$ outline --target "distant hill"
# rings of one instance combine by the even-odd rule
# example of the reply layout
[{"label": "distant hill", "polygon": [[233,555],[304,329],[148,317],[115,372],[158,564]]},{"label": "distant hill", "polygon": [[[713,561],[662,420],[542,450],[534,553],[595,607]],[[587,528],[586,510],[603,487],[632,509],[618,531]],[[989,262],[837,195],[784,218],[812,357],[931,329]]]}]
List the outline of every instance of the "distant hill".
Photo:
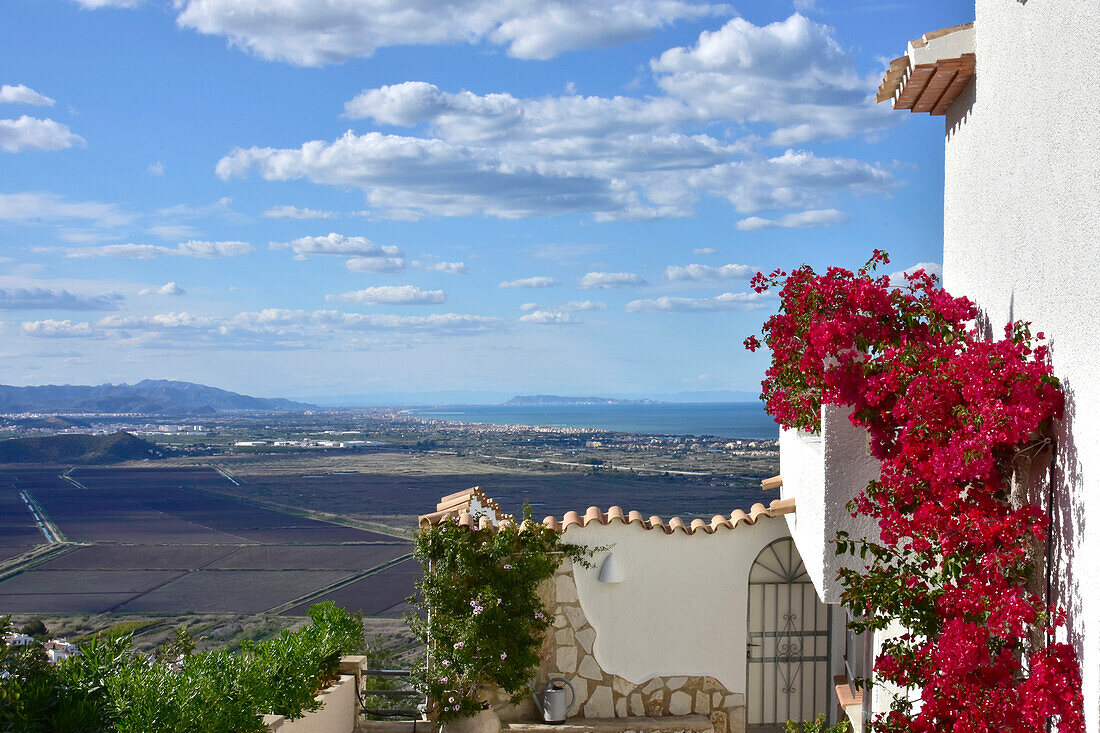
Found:
[{"label": "distant hill", "polygon": [[163,450],[154,444],[125,432],[120,431],[110,435],[64,434],[45,437],[22,438],[0,441],[0,463],[104,464],[132,460],[162,458],[166,455]]},{"label": "distant hill", "polygon": [[510,406],[541,406],[564,405],[630,405],[655,404],[654,400],[642,399],[622,399],[598,397],[573,397],[550,395],[530,395],[526,396],[515,396],[502,404]]},{"label": "distant hill", "polygon": [[94,386],[52,385],[20,387],[0,385],[0,413],[133,413],[155,415],[209,415],[221,412],[242,411],[297,411],[313,406],[284,399],[258,398],[194,383],[166,380],[145,380],[133,385],[121,384],[117,385],[107,384]]}]

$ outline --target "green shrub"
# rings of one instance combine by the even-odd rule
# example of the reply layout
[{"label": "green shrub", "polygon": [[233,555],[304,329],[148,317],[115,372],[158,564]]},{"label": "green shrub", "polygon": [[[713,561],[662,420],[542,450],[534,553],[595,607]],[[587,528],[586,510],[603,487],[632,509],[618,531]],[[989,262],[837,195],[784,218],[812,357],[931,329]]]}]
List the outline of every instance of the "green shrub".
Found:
[{"label": "green shrub", "polygon": [[[320,707],[314,695],[337,676],[340,657],[363,649],[362,619],[326,601],[309,609],[312,624],[261,643],[244,642],[239,653],[222,650],[193,655],[194,643],[184,629],[152,659],[135,653],[128,635],[99,635],[79,647],[82,654],[49,666],[40,645],[9,649],[0,642],[0,732],[41,733],[64,731],[83,733],[261,733],[261,714],[274,713],[293,719]],[[0,618],[0,635],[9,628],[6,619]]]},{"label": "green shrub", "polygon": [[784,726],[784,733],[848,733],[851,729],[847,720],[841,720],[832,726],[826,727],[824,715],[820,715],[813,721],[800,722],[792,721],[787,721]]}]

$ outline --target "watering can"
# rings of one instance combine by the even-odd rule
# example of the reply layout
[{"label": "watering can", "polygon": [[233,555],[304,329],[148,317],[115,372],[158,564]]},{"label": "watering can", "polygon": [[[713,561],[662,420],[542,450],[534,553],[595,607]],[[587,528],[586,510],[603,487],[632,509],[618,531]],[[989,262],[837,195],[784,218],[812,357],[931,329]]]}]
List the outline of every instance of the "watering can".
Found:
[{"label": "watering can", "polygon": [[[569,711],[573,705],[576,697],[575,690],[569,681],[560,677],[549,679],[545,689],[541,694],[541,701],[538,693],[534,694],[533,698],[546,723],[555,724],[564,723]],[[566,687],[570,694],[568,704],[566,700]]]}]

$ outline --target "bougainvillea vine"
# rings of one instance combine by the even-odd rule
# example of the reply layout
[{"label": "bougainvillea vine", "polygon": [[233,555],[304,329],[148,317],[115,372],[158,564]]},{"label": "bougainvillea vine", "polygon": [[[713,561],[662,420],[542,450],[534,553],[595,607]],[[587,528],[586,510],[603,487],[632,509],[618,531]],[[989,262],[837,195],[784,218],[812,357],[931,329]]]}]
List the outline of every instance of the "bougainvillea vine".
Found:
[{"label": "bougainvillea vine", "polygon": [[[837,550],[860,555],[864,570],[842,570],[843,598],[857,630],[901,628],[882,643],[874,668],[878,680],[900,688],[890,711],[876,716],[875,731],[983,733],[1045,731],[1050,723],[1061,733],[1084,731],[1080,672],[1073,647],[1053,639],[1065,616],[1029,587],[1048,535],[1046,514],[1011,490],[1014,466],[1020,456],[1049,450],[1050,423],[1061,415],[1063,399],[1039,332],[1033,340],[1027,323],[1008,323],[1003,339],[983,339],[972,326],[977,310],[968,299],[952,297],[924,270],[906,275],[903,285],[875,275],[876,266],[890,262],[886,253],[876,250],[868,263],[856,272],[834,267],[820,275],[807,265],[790,272],[758,273],[752,283],[757,292],[779,288],[781,307],[763,326],[764,343],[772,350],[772,363],[762,384],[767,410],[785,428],[818,431],[823,404],[850,407],[852,423],[868,431],[870,452],[881,461],[880,475],[850,504],[853,514],[876,518],[882,534],[878,540],[837,536]],[[744,344],[754,351],[763,344],[752,336]]]}]

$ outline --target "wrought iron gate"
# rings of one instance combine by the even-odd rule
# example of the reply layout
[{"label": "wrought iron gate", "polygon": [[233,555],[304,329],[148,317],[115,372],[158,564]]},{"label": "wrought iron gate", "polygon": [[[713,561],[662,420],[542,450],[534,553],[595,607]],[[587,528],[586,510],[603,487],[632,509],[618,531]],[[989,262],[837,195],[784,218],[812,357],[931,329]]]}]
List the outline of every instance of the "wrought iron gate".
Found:
[{"label": "wrought iron gate", "polygon": [[746,701],[747,733],[771,733],[781,731],[786,720],[812,720],[817,714],[828,713],[830,684],[828,672],[830,608],[820,602],[796,547],[789,537],[772,542],[760,552],[750,571],[748,589],[748,651]]}]

